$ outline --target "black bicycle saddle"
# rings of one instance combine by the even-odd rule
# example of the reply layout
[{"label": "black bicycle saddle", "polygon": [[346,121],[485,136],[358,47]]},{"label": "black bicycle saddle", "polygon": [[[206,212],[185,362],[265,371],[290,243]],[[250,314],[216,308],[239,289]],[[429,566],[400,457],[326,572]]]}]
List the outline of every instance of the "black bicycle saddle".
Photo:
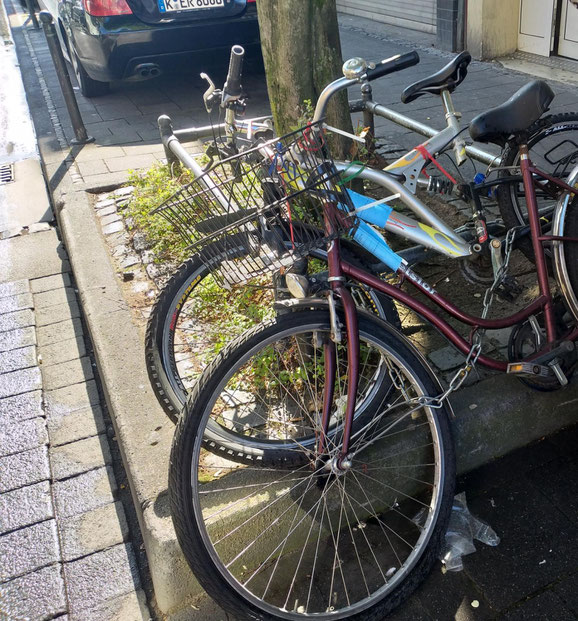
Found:
[{"label": "black bicycle saddle", "polygon": [[440,95],[443,90],[447,90],[451,93],[465,78],[467,74],[467,68],[472,58],[468,51],[462,52],[443,68],[438,72],[407,87],[402,93],[401,100],[404,103],[410,103],[419,97],[428,93]]},{"label": "black bicycle saddle", "polygon": [[473,140],[485,143],[493,143],[504,146],[509,136],[520,133],[526,130],[546,112],[555,95],[551,88],[546,82],[539,80],[534,80],[520,89],[506,102],[479,115],[473,119],[469,127],[469,131]]}]

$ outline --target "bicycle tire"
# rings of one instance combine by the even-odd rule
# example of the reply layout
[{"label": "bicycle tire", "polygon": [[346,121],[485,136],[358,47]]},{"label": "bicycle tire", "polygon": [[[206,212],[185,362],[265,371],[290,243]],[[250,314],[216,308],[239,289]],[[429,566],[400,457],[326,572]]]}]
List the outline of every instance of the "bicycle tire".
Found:
[{"label": "bicycle tire", "polygon": [[[210,275],[212,265],[215,269],[221,262],[210,247],[183,262],[159,293],[152,309],[147,325],[145,340],[145,360],[150,383],[157,398],[168,417],[175,423],[185,402],[187,390],[190,382],[183,378],[176,358],[175,345],[180,319],[189,302],[202,286],[204,279]],[[358,293],[363,296],[374,313],[390,322],[397,328],[402,326],[395,306],[391,299],[378,292],[362,288]],[[237,253],[232,247],[227,256],[230,258],[245,252],[241,238]],[[352,262],[363,266],[363,260],[352,258]]]},{"label": "bicycle tire", "polygon": [[[570,112],[545,117],[539,120],[528,129],[528,143],[531,161],[539,168],[564,180],[578,160],[578,113]],[[497,193],[498,206],[505,225],[508,229],[527,223],[527,212],[522,184],[512,183],[498,186]],[[503,151],[501,166],[519,166],[519,158],[518,145],[514,139],[510,139]],[[517,246],[529,260],[533,261],[534,255],[531,238],[527,236],[515,242]],[[553,210],[556,200],[538,196],[540,213],[546,218]],[[510,171],[504,170],[499,173],[499,178],[506,178],[511,175]],[[573,155],[571,159],[565,162],[563,158]]]},{"label": "bicycle tire", "polygon": [[[275,459],[266,458],[251,466],[239,466],[236,455],[215,456],[206,451],[208,422],[225,388],[250,362],[259,363],[261,354],[294,338],[300,343],[318,333],[328,334],[331,327],[327,311],[302,311],[253,328],[226,348],[204,373],[190,395],[176,430],[171,453],[169,487],[173,521],[183,553],[200,583],[221,606],[239,619],[348,619],[354,621],[378,621],[406,599],[429,573],[439,553],[452,505],[455,475],[455,460],[446,402],[439,409],[417,406],[412,402],[402,411],[403,396],[439,395],[441,386],[420,355],[405,338],[382,321],[360,312],[359,331],[362,342],[391,372],[393,391],[388,402],[397,408],[375,410],[372,419],[358,426],[359,417],[354,421],[350,467],[341,474],[328,473],[324,466],[331,462],[312,452],[303,451],[298,437],[292,450],[307,455],[307,465],[286,458],[275,448]],[[339,437],[332,436],[331,450],[337,450]]]}]

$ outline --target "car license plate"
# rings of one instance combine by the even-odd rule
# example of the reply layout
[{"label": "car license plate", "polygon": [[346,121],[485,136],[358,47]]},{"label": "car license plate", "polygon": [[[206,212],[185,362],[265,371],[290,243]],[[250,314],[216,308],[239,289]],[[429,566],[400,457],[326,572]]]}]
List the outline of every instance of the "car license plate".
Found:
[{"label": "car license plate", "polygon": [[160,12],[164,13],[168,12],[197,10],[224,7],[225,0],[158,0]]}]

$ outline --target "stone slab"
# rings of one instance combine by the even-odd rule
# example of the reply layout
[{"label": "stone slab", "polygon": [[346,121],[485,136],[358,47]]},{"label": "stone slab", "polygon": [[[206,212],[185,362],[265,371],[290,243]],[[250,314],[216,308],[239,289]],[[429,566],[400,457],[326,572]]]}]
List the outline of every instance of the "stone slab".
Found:
[{"label": "stone slab", "polygon": [[34,294],[34,304],[36,309],[42,309],[63,304],[69,304],[76,300],[76,292],[70,287],[54,289]]},{"label": "stone slab", "polygon": [[78,614],[72,614],[70,617],[71,621],[153,621],[148,609],[145,594],[141,589],[132,593],[118,597],[108,601],[103,605],[89,610],[83,610]]},{"label": "stone slab", "polygon": [[0,374],[7,373],[18,370],[36,366],[38,365],[37,353],[35,344],[27,347],[23,347],[9,351],[0,352]]},{"label": "stone slab", "polygon": [[55,519],[43,522],[0,536],[0,582],[5,581],[59,562],[60,554],[58,538]]},{"label": "stone slab", "polygon": [[78,337],[83,335],[83,331],[81,319],[79,318],[68,320],[57,323],[40,327],[37,330],[38,345],[42,347]]},{"label": "stone slab", "polygon": [[93,379],[94,375],[92,364],[89,358],[85,356],[79,359],[48,366],[42,368],[43,383],[46,391],[54,390],[75,384],[85,382]]},{"label": "stone slab", "polygon": [[0,375],[0,399],[40,389],[42,388],[42,379],[40,371],[37,366],[7,373]]},{"label": "stone slab", "polygon": [[41,391],[34,391],[3,399],[0,399],[0,423],[4,425],[6,423],[17,423],[29,419],[38,417],[43,414],[42,405],[42,395]]},{"label": "stone slab", "polygon": [[86,382],[75,384],[54,390],[47,391],[45,394],[45,408],[48,419],[61,416],[75,410],[84,409],[88,408],[93,405],[98,405],[100,401],[97,385],[93,379]]},{"label": "stone slab", "polygon": [[69,518],[63,518],[59,520],[59,528],[62,546],[63,559],[68,562],[123,543],[129,538],[129,531],[123,507],[121,502],[116,502]]},{"label": "stone slab", "polygon": [[81,316],[80,309],[76,300],[74,301],[36,310],[36,322],[38,326],[45,326],[76,318]]},{"label": "stone slab", "polygon": [[0,283],[0,298],[11,296],[19,295],[30,292],[30,282],[26,279],[22,279],[16,281]]},{"label": "stone slab", "polygon": [[116,484],[113,473],[110,467],[93,470],[63,481],[54,482],[53,489],[56,505],[56,509],[59,519],[63,517],[69,517],[92,510],[104,505],[114,502],[114,493],[116,489]]},{"label": "stone slab", "polygon": [[106,466],[112,462],[108,441],[105,435],[99,435],[56,447],[50,447],[50,459],[52,467],[53,477],[58,480],[69,478],[87,471]]},{"label": "stone slab", "polygon": [[70,271],[70,267],[67,255],[63,245],[59,240],[55,230],[30,235],[17,237],[3,241],[3,251],[0,255],[0,272],[6,280],[29,279],[42,277]]},{"label": "stone slab", "polygon": [[40,350],[41,359],[43,368],[53,365],[76,360],[87,355],[84,338],[79,336],[75,338],[43,346]]},{"label": "stone slab", "polygon": [[576,617],[573,612],[566,607],[555,591],[548,590],[529,599],[500,617],[500,621],[542,621],[553,618],[551,614],[555,611],[555,617],[556,621],[575,621]]},{"label": "stone slab", "polygon": [[63,273],[36,279],[30,281],[30,286],[32,293],[36,294],[38,293],[71,286],[71,279],[69,273]]},{"label": "stone slab", "polygon": [[80,618],[82,611],[95,608],[108,601],[132,592],[140,588],[140,579],[136,560],[131,544],[124,544],[108,549],[78,560],[65,564],[64,569],[71,614]]},{"label": "stone slab", "polygon": [[6,456],[28,450],[48,443],[48,439],[45,422],[43,418],[38,417],[19,421],[13,421],[6,419],[3,422],[2,434],[0,434],[0,456]]},{"label": "stone slab", "polygon": [[60,565],[53,565],[35,572],[27,574],[11,581],[0,584],[0,612],[7,614],[9,620],[32,619],[36,620],[49,619],[66,612],[67,608],[65,597],[64,583],[62,578]]},{"label": "stone slab", "polygon": [[9,313],[34,307],[34,302],[31,292],[7,297],[0,297],[0,314]]},{"label": "stone slab", "polygon": [[12,455],[0,458],[0,493],[16,489],[50,479],[50,466],[48,458],[48,451],[46,446],[40,446],[40,447]]},{"label": "stone slab", "polygon": [[54,517],[49,481],[45,481],[40,483],[25,487],[9,492],[0,495],[0,533],[6,533]]},{"label": "stone slab", "polygon": [[29,326],[34,326],[36,322],[33,310],[27,309],[26,310],[18,311],[11,313],[0,315],[0,333],[3,332],[11,331]]},{"label": "stone slab", "polygon": [[100,406],[90,406],[90,407],[77,410],[60,415],[48,418],[47,423],[49,438],[52,446],[58,446],[93,436],[104,432],[106,428]]},{"label": "stone slab", "polygon": [[33,326],[31,326],[5,332],[0,332],[0,352],[4,352],[37,344],[36,343],[36,332]]}]

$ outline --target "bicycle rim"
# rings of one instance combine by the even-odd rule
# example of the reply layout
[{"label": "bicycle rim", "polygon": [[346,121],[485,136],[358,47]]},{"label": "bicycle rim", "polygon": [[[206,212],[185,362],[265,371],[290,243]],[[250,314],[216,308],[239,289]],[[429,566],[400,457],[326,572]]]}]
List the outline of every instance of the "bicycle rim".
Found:
[{"label": "bicycle rim", "polygon": [[[221,414],[219,399],[238,372],[245,374],[247,361],[256,360],[272,346],[284,352],[286,339],[297,339],[299,343],[320,342],[319,335],[328,333],[328,326],[300,326],[276,332],[244,355],[211,392],[195,437],[190,466],[190,491],[196,541],[202,550],[200,563],[210,562],[228,591],[267,618],[371,618],[368,611],[381,605],[408,580],[434,540],[439,540],[440,514],[447,518],[447,508],[441,506],[448,489],[445,470],[448,439],[434,410],[417,405],[412,400],[432,389],[425,371],[412,360],[405,360],[396,339],[384,338],[374,330],[360,330],[364,359],[372,359],[374,368],[387,369],[387,391],[379,408],[374,407],[370,417],[357,416],[353,431],[351,467],[338,472],[332,464],[341,439],[339,426],[330,439],[328,451],[322,455],[316,453],[316,444],[305,446],[299,436],[293,438],[293,450],[304,458],[275,467],[241,466],[231,458],[213,456],[205,451],[203,438],[215,410]],[[302,375],[296,394],[316,394],[320,387],[316,368],[306,388]],[[224,591],[198,576],[208,591],[219,599]],[[316,435],[320,434],[318,418],[311,412],[307,420]],[[261,433],[260,425],[245,420],[245,433]],[[304,366],[292,353],[285,369]],[[336,402],[343,394],[342,377],[337,373]],[[367,374],[360,384],[361,400],[371,381]],[[368,412],[375,402],[365,400]],[[187,416],[200,416],[199,410]]]}]

